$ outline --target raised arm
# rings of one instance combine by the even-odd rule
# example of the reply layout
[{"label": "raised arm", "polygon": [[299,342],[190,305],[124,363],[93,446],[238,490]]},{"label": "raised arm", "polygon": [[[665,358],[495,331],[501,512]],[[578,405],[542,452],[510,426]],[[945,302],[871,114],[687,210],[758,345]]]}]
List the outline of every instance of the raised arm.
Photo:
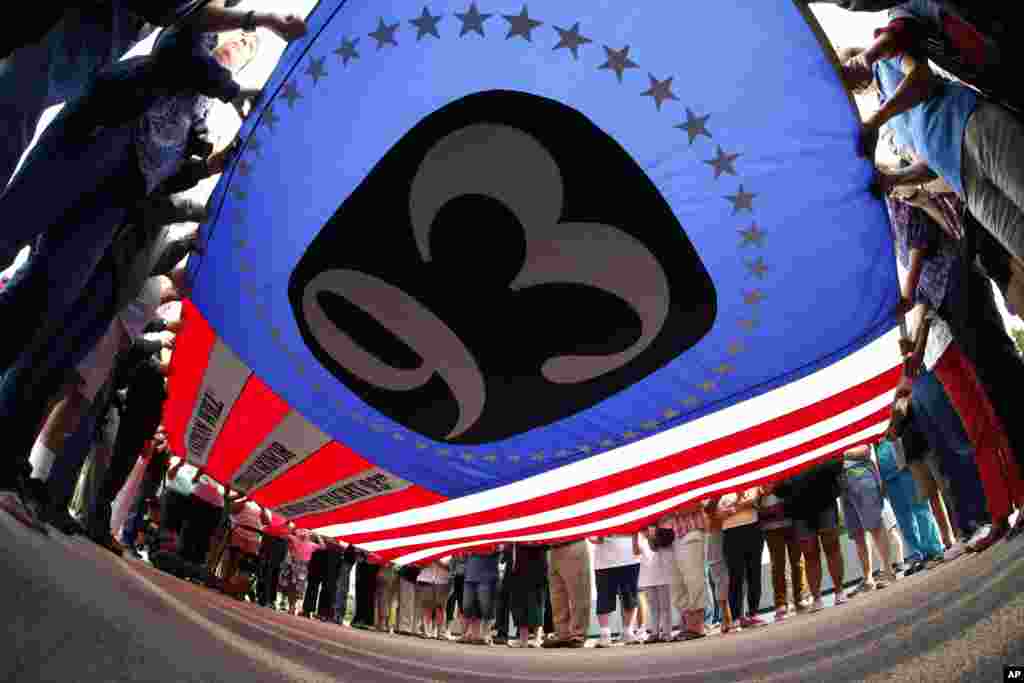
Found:
[{"label": "raised arm", "polygon": [[932,95],[938,82],[927,61],[905,53],[901,59],[901,66],[904,77],[891,97],[875,112],[869,116],[864,122],[866,128],[877,131],[892,118],[901,114],[928,100]]}]

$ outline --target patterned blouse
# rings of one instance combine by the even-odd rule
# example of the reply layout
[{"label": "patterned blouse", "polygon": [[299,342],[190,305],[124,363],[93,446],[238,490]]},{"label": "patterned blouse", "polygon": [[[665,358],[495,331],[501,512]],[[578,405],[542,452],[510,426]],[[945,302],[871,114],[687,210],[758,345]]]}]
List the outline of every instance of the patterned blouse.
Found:
[{"label": "patterned blouse", "polygon": [[[159,185],[179,171],[186,158],[192,128],[206,119],[211,107],[211,99],[192,91],[186,91],[159,97],[140,119],[136,133],[136,151],[140,170],[145,180],[147,194],[153,192]],[[203,34],[201,40],[203,47],[213,50],[217,42],[217,34]]]},{"label": "patterned blouse", "polygon": [[694,508],[675,510],[659,520],[657,526],[674,530],[677,541],[692,531],[698,530],[706,531],[708,527],[707,517],[704,511],[705,501],[700,501]]},{"label": "patterned blouse", "polygon": [[920,279],[913,296],[913,303],[925,302],[935,310],[939,310],[945,298],[950,279],[950,275],[957,259],[957,245],[925,211],[902,200],[887,198],[886,202],[890,217],[899,262],[906,269],[910,269],[910,250],[922,248],[925,252]]}]

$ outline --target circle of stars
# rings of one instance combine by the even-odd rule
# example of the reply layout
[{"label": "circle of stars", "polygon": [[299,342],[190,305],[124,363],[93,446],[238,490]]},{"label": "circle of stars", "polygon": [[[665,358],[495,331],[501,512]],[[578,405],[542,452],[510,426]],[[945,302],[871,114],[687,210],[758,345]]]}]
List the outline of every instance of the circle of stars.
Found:
[{"label": "circle of stars", "polygon": [[[497,14],[480,11],[477,1],[472,1],[465,11],[452,13],[459,23],[458,38],[475,35],[486,39],[486,23],[499,15],[507,24],[505,41],[519,38],[532,45],[539,31],[552,31],[552,52],[563,51],[579,62],[583,51],[594,44],[594,40],[585,34],[578,20],[568,27],[546,23],[530,15],[528,4],[524,4],[518,14]],[[683,416],[683,411],[670,407],[632,429],[615,436],[606,434],[600,441],[546,454],[540,451],[528,454],[503,453],[503,460],[516,465],[524,461],[540,463],[611,449],[643,437],[643,432],[650,432]],[[338,408],[355,421],[381,433],[389,432],[395,441],[410,441],[418,452],[446,458],[454,456],[466,462],[496,463],[500,457],[494,453],[458,452],[448,447],[433,447],[417,437],[375,421],[371,426],[367,417],[338,401]],[[729,342],[726,351],[727,359],[711,368],[707,377],[696,385],[694,393],[683,397],[678,403],[684,410],[696,410],[736,371],[732,361],[749,349],[742,337]],[[737,231],[740,251],[753,257],[741,257],[748,281],[764,281],[772,270],[762,254],[768,235],[755,221]],[[603,45],[603,61],[595,60],[597,71],[612,71],[618,84],[623,84],[631,72],[641,69],[628,44],[620,48]],[[698,113],[686,105],[685,119],[673,127],[686,134],[688,146],[692,147],[702,138],[715,139],[708,125],[712,114]],[[638,94],[652,101],[657,112],[680,99],[673,90],[674,75],[661,79],[648,72],[648,88]],[[432,13],[429,6],[423,7],[419,15],[405,20],[415,30],[417,44],[429,38],[443,40],[441,25],[445,15]],[[738,177],[736,165],[742,154],[716,144],[714,157],[700,160],[708,166],[716,182],[724,176]],[[739,329],[748,335],[760,327],[758,308],[766,298],[764,291],[756,287],[739,292],[748,313],[738,320]],[[375,42],[376,52],[399,47],[397,35],[404,22],[390,22],[379,16],[376,30],[365,34]],[[245,144],[246,157],[236,161],[237,178],[249,178],[268,141],[258,139],[254,131]],[[741,183],[735,193],[721,196],[732,204],[732,216],[754,212],[758,193],[749,190]],[[333,51],[344,68],[363,61],[359,48],[360,38],[345,36]],[[313,89],[330,76],[325,56],[310,56],[303,72]],[[290,111],[305,97],[298,79],[288,78],[279,93]],[[281,119],[272,102],[263,109],[259,123],[272,137]],[[281,330],[273,328],[271,338],[295,361],[297,373],[304,373],[305,368],[291,349],[285,348]],[[256,299],[257,314],[265,319],[270,314],[254,286],[242,288]],[[246,200],[249,193],[242,187],[231,188],[231,196],[240,201]],[[232,242],[240,253],[249,247],[249,240],[237,238]],[[244,225],[245,215],[238,210],[231,222],[238,226]],[[253,271],[252,265],[240,257],[240,270]],[[313,389],[321,394],[323,389],[318,383]]]}]

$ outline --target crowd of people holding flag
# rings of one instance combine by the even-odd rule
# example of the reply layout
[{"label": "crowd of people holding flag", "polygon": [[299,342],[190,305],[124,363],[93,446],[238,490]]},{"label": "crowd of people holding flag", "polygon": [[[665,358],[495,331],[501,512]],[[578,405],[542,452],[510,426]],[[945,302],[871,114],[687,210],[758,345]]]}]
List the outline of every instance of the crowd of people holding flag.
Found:
[{"label": "crowd of people holding flag", "polygon": [[[887,204],[902,281],[896,316],[911,321],[901,346],[905,366],[885,435],[758,486],[717,493],[615,534],[540,544],[512,541],[400,567],[346,542],[301,529],[170,452],[160,422],[170,355],[181,326],[173,303],[188,296],[187,258],[207,209],[186,194],[195,184],[224,170],[237,147],[207,125],[217,99],[244,115],[260,93],[241,88],[234,78],[260,51],[259,27],[292,41],[305,35],[305,22],[295,15],[246,11],[237,0],[109,0],[75,4],[40,2],[23,25],[12,21],[0,34],[0,174],[3,184],[0,259],[9,264],[26,244],[31,252],[2,284],[0,309],[10,324],[0,344],[0,418],[8,446],[0,466],[0,510],[40,533],[84,534],[114,553],[145,557],[154,567],[260,605],[327,622],[453,641],[453,623],[461,624],[460,642],[550,648],[686,641],[762,627],[762,558],[767,546],[773,590],[769,610],[775,621],[826,608],[822,556],[830,576],[833,606],[1017,535],[1024,529],[1024,423],[1013,418],[1014,392],[1024,385],[1024,364],[1003,323],[992,287],[999,288],[1011,313],[1024,311],[1024,128],[1020,90],[1011,77],[1020,49],[1001,9],[947,0],[845,0],[833,2],[852,10],[888,10],[888,19],[868,46],[838,49],[842,78],[852,92],[878,101],[864,119],[861,148],[872,159],[881,139],[894,163],[880,166],[873,189]],[[855,545],[862,579],[850,582],[843,556],[843,531]],[[161,26],[151,54],[122,60],[123,53]],[[66,107],[31,146],[43,109],[62,102]],[[613,640],[610,614],[622,615],[619,640]],[[599,637],[589,632],[594,607]]]}]

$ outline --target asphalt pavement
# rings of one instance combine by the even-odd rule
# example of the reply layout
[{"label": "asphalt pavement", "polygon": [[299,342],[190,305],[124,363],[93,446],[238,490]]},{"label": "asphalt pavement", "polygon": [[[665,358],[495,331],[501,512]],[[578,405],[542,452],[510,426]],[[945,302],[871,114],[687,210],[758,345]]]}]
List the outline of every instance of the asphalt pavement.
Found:
[{"label": "asphalt pavement", "polygon": [[0,604],[6,614],[6,643],[0,650],[0,680],[22,683],[38,681],[97,683],[119,681],[215,682],[332,681],[570,682],[607,683],[614,681],[1000,681],[1004,664],[1024,664],[1024,537],[999,545],[980,555],[965,557],[824,611],[733,635],[715,635],[694,642],[599,650],[526,650],[470,646],[355,630],[258,608],[163,574],[141,561],[118,558],[83,539],[53,533],[49,539],[25,529],[0,512]]}]

